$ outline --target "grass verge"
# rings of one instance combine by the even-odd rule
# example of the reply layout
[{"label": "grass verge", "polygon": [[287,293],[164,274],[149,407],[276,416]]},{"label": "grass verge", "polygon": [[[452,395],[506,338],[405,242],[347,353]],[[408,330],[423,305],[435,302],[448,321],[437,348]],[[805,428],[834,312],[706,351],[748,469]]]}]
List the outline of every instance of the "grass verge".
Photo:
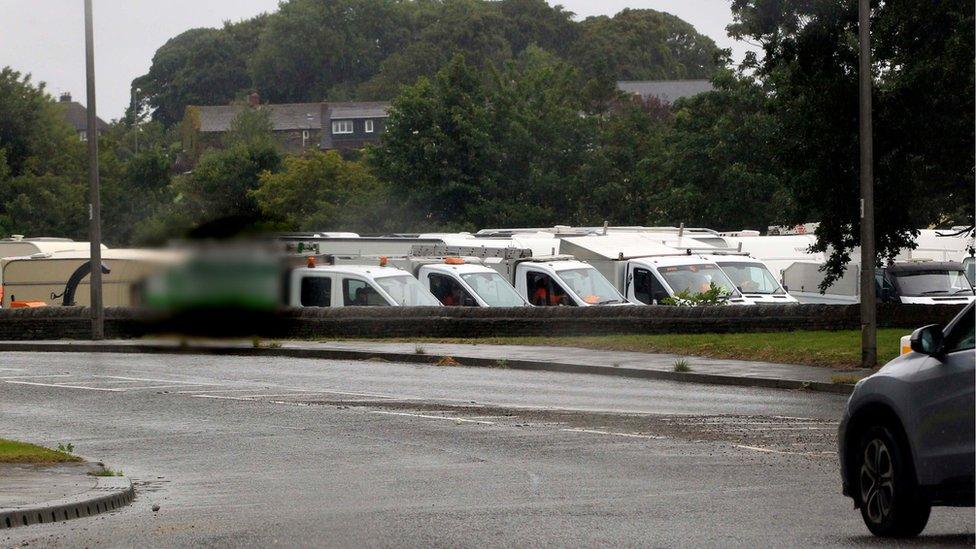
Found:
[{"label": "grass verge", "polygon": [[[829,331],[767,332],[759,333],[627,335],[568,337],[498,337],[471,339],[453,338],[417,338],[391,340],[429,343],[565,346],[599,350],[678,354],[683,355],[821,366],[841,369],[858,367],[860,362],[860,332],[855,330]],[[903,329],[879,329],[878,334],[878,358],[880,366],[898,355],[900,337],[911,331]]]},{"label": "grass verge", "polygon": [[82,459],[67,452],[53,450],[32,444],[0,438],[0,463],[35,464],[43,464],[81,461]]}]

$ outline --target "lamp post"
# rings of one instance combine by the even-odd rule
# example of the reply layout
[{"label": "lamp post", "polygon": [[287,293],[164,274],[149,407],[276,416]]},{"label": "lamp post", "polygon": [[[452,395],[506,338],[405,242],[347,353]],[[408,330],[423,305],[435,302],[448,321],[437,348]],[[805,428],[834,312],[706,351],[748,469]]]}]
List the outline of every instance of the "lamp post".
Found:
[{"label": "lamp post", "polygon": [[87,95],[87,129],[88,141],[90,201],[89,206],[90,228],[90,288],[91,292],[90,305],[92,323],[91,328],[92,340],[100,340],[104,338],[104,312],[102,296],[101,246],[100,207],[99,173],[98,164],[98,142],[94,66],[94,53],[92,15],[92,0],[84,0],[85,20]]},{"label": "lamp post", "polygon": [[861,339],[862,343],[861,362],[862,367],[873,368],[877,363],[877,343],[876,339],[877,323],[875,276],[876,255],[874,211],[872,102],[871,48],[870,43],[870,0],[859,0],[859,111],[860,173],[860,231],[861,253],[860,289]]}]

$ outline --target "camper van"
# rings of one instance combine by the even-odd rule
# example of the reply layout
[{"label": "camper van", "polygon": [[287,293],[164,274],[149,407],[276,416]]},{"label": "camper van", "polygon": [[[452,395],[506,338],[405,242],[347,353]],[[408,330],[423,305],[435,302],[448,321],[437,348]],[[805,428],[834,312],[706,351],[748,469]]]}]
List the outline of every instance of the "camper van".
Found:
[{"label": "camper van", "polygon": [[[77,242],[66,238],[44,237],[25,238],[21,235],[14,235],[10,237],[0,239],[0,258],[13,257],[25,257],[37,254],[46,254],[60,252],[90,252],[90,242]],[[108,249],[105,245],[100,246],[103,251]]]},{"label": "camper van", "polygon": [[[89,305],[90,295],[89,271],[90,263],[88,250],[33,254],[23,257],[11,257],[0,259],[0,307]],[[168,251],[129,249],[109,249],[102,252],[103,276],[103,302],[106,307],[121,307],[141,304],[141,288],[146,279],[179,259],[179,253]]]}]

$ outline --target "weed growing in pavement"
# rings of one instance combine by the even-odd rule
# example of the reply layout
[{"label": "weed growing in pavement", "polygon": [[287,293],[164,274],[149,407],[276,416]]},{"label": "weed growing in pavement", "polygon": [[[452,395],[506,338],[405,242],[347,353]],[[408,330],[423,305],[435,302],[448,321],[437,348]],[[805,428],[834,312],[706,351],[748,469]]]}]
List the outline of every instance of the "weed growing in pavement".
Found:
[{"label": "weed growing in pavement", "polygon": [[835,374],[830,377],[832,383],[837,384],[856,384],[861,378],[860,376],[852,374]]},{"label": "weed growing in pavement", "polygon": [[499,359],[495,361],[495,366],[498,368],[507,369],[508,367],[508,360],[506,359]]},{"label": "weed growing in pavement", "polygon": [[68,454],[72,454],[74,449],[74,445],[69,442],[67,443],[59,443],[57,447],[57,451],[63,453]]},{"label": "weed growing in pavement", "polygon": [[444,356],[439,359],[436,363],[437,366],[459,366],[462,365],[450,356]]},{"label": "weed growing in pavement", "polygon": [[683,359],[679,359],[674,362],[673,369],[674,372],[684,373],[691,372],[692,370],[687,360]]},{"label": "weed growing in pavement", "polygon": [[426,351],[423,346],[419,345],[415,345],[415,354],[418,355],[425,355]]},{"label": "weed growing in pavement", "polygon": [[614,362],[610,365],[614,368],[619,368],[621,365],[621,363],[619,362]]},{"label": "weed growing in pavement", "polygon": [[102,477],[120,477],[124,475],[121,469],[116,471],[109,468],[104,468],[104,467],[99,470],[94,472],[90,472],[89,475],[93,476]]}]

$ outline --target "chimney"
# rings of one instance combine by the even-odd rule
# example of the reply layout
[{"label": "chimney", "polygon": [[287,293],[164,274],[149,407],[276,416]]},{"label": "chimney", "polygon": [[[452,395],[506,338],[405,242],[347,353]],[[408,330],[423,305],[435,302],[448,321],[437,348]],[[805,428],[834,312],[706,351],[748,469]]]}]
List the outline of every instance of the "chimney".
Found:
[{"label": "chimney", "polygon": [[250,93],[248,97],[248,104],[253,107],[256,107],[260,105],[260,98],[259,94],[255,91]]},{"label": "chimney", "polygon": [[59,98],[60,102],[65,103],[69,103],[72,101],[72,97],[70,92],[63,92],[60,96]]}]

